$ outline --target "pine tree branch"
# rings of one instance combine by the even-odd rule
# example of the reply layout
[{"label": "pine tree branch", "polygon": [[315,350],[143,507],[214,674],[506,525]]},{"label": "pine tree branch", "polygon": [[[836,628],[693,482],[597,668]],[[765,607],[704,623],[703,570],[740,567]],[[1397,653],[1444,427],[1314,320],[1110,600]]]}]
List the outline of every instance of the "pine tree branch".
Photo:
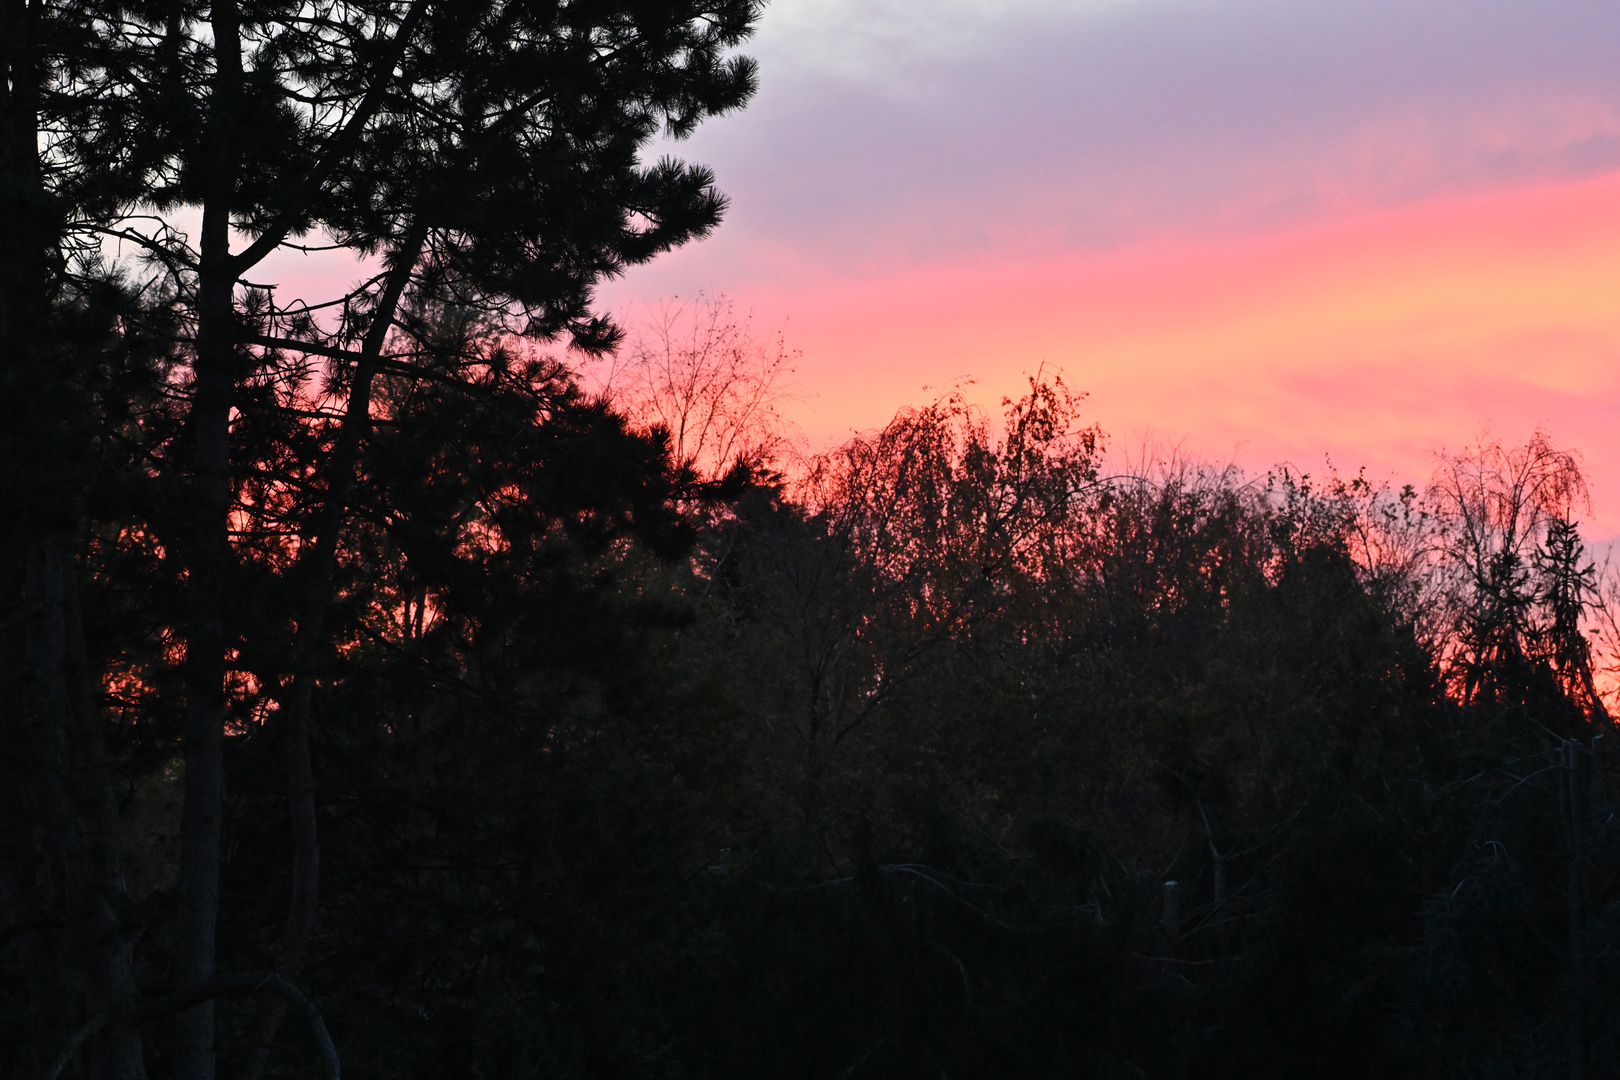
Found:
[{"label": "pine tree branch", "polygon": [[287,203],[265,231],[247,248],[232,258],[235,273],[239,275],[258,263],[278,247],[289,234],[309,203],[339,165],[353,150],[366,126],[382,106],[386,89],[394,81],[394,70],[427,12],[429,0],[414,0],[388,47],[377,62],[372,83],[364,97],[305,178],[295,197]]}]

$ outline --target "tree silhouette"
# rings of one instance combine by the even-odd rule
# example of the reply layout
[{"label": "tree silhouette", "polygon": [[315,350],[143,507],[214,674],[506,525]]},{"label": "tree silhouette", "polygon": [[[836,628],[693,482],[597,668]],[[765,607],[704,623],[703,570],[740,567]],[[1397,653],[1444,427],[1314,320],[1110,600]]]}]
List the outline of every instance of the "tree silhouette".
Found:
[{"label": "tree silhouette", "polygon": [[[39,430],[77,438],[42,491],[76,490],[72,462],[83,457],[85,404],[24,337],[47,323],[52,261],[78,249],[88,266],[98,236],[134,245],[147,260],[149,285],[172,293],[185,326],[170,387],[179,406],[170,442],[150,449],[166,494],[150,524],[184,572],[185,795],[173,980],[203,986],[215,973],[226,734],[242,664],[273,688],[291,675],[284,702],[297,846],[294,898],[279,967],[295,976],[315,908],[316,852],[305,729],[337,547],[369,421],[369,391],[407,295],[509,318],[513,330],[546,338],[566,331],[580,348],[604,348],[616,332],[589,309],[594,281],[710,230],[724,207],[706,170],[667,159],[645,166],[638,154],[660,130],[679,138],[704,119],[742,105],[753,89],[752,63],[729,54],[758,14],[750,2],[658,5],[435,4],[241,5],[8,5],[7,184],[4,317],[8,371],[23,397],[63,411],[43,418]],[[383,250],[384,272],[349,295],[285,308],[245,280],[277,249],[301,247],[312,230],[359,254]],[[277,555],[261,539],[276,532],[297,544],[297,616],[254,628],[251,617],[275,609],[253,595]],[[213,1003],[204,999],[183,1010],[176,1073],[193,1078],[214,1075]],[[69,556],[49,556],[76,521],[71,506],[29,540],[42,554],[28,594],[66,596]],[[346,419],[311,416],[302,390],[315,356],[347,393]],[[110,1038],[124,1048],[108,1076],[139,1073],[139,1047],[117,1021],[91,1039],[92,1060]],[[24,665],[34,686],[67,666],[67,644]],[[24,438],[6,465],[25,475],[49,447]],[[264,666],[289,624],[297,627],[286,673]],[[133,992],[127,976],[88,1000],[92,1013]],[[195,247],[170,216],[191,207],[202,215]],[[337,433],[329,441],[288,421],[300,413]],[[289,533],[286,491],[304,490]],[[274,1008],[260,1030],[275,1031]]]},{"label": "tree silhouette", "polygon": [[[0,388],[20,403],[0,426],[5,604],[0,614],[0,1038],[19,1075],[103,1077],[353,1075],[759,1076],[1607,1076],[1619,1069],[1620,870],[1603,676],[1591,639],[1614,585],[1585,549],[1580,460],[1542,435],[1441,458],[1425,492],[1281,467],[1261,478],[1177,458],[1111,475],[1103,437],[1059,379],[1039,376],[995,418],[951,394],[800,463],[779,452],[782,350],[753,348],[722,305],[673,308],[637,343],[593,307],[596,283],[713,229],[725,207],[707,170],[647,151],[748,100],[754,67],[732,54],[759,14],[750,1],[0,3]],[[354,286],[293,301],[270,277],[271,256],[321,250],[351,261]]]}]

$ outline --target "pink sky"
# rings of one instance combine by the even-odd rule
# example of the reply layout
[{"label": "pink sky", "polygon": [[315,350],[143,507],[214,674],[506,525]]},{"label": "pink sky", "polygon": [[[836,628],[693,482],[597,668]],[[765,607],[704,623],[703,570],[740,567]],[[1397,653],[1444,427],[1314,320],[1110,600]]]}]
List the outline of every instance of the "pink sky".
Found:
[{"label": "pink sky", "polygon": [[1259,470],[1282,460],[1318,472],[1326,454],[1342,469],[1422,482],[1433,450],[1464,445],[1488,426],[1501,439],[1520,442],[1537,426],[1584,453],[1596,502],[1592,539],[1620,535],[1620,72],[1620,13],[1590,2],[1322,0],[1315,6],[1232,0],[1224,6],[1183,0],[963,0],[929,8],[904,0],[779,0],[762,27],[763,92],[746,113],[719,121],[677,152],[714,164],[734,209],[717,236],[612,284],[603,299],[620,310],[700,291],[723,294],[802,354],[795,419],[818,444],[867,427],[965,377],[977,381],[969,396],[991,407],[1040,365],[1063,372],[1122,450],[1150,437]]}]

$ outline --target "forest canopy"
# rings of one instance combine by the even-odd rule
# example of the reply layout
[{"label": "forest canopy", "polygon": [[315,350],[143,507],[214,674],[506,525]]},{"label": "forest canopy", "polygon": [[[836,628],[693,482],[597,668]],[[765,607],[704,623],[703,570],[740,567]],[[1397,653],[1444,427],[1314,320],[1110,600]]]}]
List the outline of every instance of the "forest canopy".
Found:
[{"label": "forest canopy", "polygon": [[[792,354],[742,328],[722,304],[666,308],[648,326],[622,328],[596,308],[597,283],[715,229],[727,205],[707,168],[646,151],[747,103],[757,75],[740,48],[759,15],[752,0],[149,5],[0,0],[6,78],[0,140],[0,353],[4,614],[0,621],[0,1058],[16,1078],[261,1077],[1620,1076],[1620,849],[1610,796],[1620,589],[1584,546],[1581,460],[1543,435],[1438,456],[1432,479],[1408,486],[1283,466],[1262,477],[1175,456],[1122,463],[1062,378],[1041,372],[993,415],[950,393],[816,454],[784,425]],[[292,296],[256,279],[273,254],[322,249],[349,257],[360,279],[332,296]]]}]

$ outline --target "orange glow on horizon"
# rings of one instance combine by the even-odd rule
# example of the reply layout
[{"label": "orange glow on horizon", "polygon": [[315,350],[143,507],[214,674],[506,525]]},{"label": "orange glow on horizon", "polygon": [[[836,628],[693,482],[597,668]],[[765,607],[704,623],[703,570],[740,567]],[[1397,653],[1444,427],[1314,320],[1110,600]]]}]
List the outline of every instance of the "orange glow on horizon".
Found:
[{"label": "orange glow on horizon", "polygon": [[1584,454],[1596,504],[1590,537],[1620,534],[1620,240],[1620,174],[1598,179],[1459,198],[1254,239],[1198,244],[1157,244],[1119,252],[1021,259],[994,256],[930,266],[900,266],[823,279],[807,287],[732,291],[733,299],[766,325],[783,318],[790,346],[804,352],[798,376],[810,398],[790,411],[816,446],[882,423],[900,406],[925,400],[964,377],[977,381],[970,396],[987,405],[1019,390],[1025,371],[1061,369],[1071,387],[1089,392],[1094,414],[1122,450],[1150,437],[1257,469],[1286,459],[1311,472],[1330,454],[1338,467],[1423,482],[1434,450],[1462,447],[1488,426],[1505,441],[1522,441],[1537,425]]}]

